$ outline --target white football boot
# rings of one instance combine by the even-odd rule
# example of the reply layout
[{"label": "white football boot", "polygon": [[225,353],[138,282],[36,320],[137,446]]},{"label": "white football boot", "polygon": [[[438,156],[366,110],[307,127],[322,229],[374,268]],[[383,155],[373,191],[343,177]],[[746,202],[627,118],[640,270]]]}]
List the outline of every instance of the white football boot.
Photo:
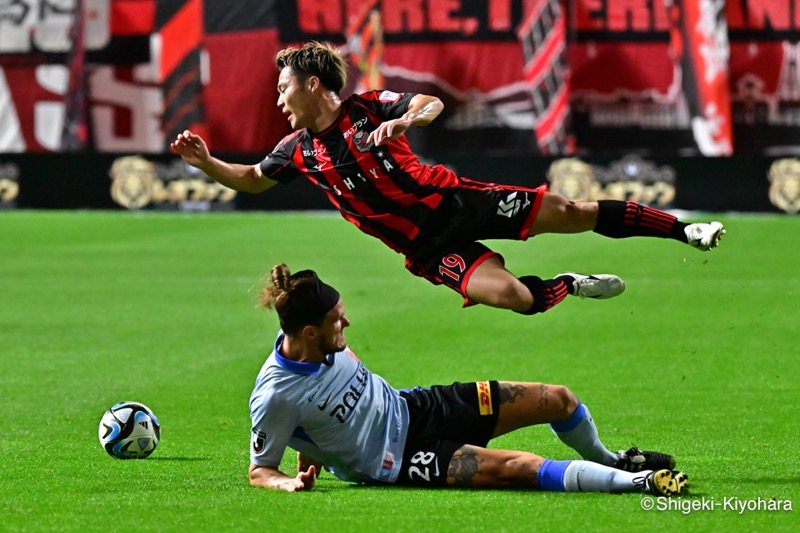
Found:
[{"label": "white football boot", "polygon": [[688,244],[702,251],[709,251],[718,245],[721,239],[726,232],[722,223],[715,221],[708,223],[698,223],[690,224],[684,229],[688,240]]},{"label": "white football boot", "polygon": [[606,299],[615,297],[623,293],[625,289],[624,281],[616,275],[607,274],[585,275],[572,272],[565,272],[556,276],[570,276],[574,278],[573,286],[574,290],[573,295],[583,298]]}]

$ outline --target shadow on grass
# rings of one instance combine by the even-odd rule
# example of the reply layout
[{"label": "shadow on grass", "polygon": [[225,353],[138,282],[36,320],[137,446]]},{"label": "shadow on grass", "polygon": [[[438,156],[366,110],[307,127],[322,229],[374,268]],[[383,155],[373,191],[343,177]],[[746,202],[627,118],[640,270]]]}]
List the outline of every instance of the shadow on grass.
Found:
[{"label": "shadow on grass", "polygon": [[458,492],[467,493],[490,492],[515,493],[553,493],[546,491],[536,490],[532,488],[516,487],[482,487],[422,486],[395,484],[379,485],[361,484],[345,484],[341,487],[351,490],[368,489],[373,491],[378,490],[388,490],[393,492],[402,491],[420,491],[441,492],[454,493]]}]

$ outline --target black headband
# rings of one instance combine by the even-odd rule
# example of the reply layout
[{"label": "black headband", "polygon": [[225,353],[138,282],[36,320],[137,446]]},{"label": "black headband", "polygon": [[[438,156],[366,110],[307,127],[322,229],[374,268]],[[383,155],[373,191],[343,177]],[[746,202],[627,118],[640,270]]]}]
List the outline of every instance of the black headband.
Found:
[{"label": "black headband", "polygon": [[302,297],[306,301],[305,305],[290,313],[278,313],[279,319],[282,329],[292,330],[302,326],[318,323],[328,312],[336,306],[340,299],[338,291],[320,280],[315,272],[311,270],[305,270],[292,275],[290,279],[305,278],[311,277],[312,282],[301,289],[306,294]]}]

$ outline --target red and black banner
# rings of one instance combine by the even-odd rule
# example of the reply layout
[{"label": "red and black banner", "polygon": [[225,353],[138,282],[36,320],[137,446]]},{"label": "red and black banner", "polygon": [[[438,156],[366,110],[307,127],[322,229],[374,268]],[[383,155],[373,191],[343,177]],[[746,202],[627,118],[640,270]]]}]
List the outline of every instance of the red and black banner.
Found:
[{"label": "red and black banner", "polygon": [[[515,29],[522,16],[522,0],[454,0],[392,1],[380,1],[380,13],[387,43],[426,43],[464,41],[510,41],[515,39]],[[314,39],[336,42],[341,41],[351,19],[363,9],[363,4],[371,0],[295,0],[274,2],[281,40],[287,43],[303,42]]]},{"label": "red and black banner", "polygon": [[355,14],[351,15],[347,25],[345,35],[350,61],[357,69],[356,80],[353,91],[357,93],[386,88],[381,69],[383,49],[383,30],[380,11],[380,2],[376,0],[366,0],[361,3],[360,8]]},{"label": "red and black banner", "polygon": [[85,40],[85,12],[83,8],[84,0],[76,0],[72,29],[70,33],[71,47],[67,57],[68,83],[64,103],[65,107],[64,120],[61,138],[61,150],[67,152],[77,152],[87,150],[90,145],[90,135],[88,115],[88,85],[86,67]]},{"label": "red and black banner", "polygon": [[712,156],[731,155],[733,147],[729,84],[728,79],[728,55],[727,26],[725,21],[724,0],[708,0],[700,3],[695,0],[666,0],[669,6],[671,26],[671,50],[680,67],[683,92],[690,117],[692,132],[699,151],[702,155]]},{"label": "red and black banner", "polygon": [[800,154],[800,0],[738,0],[726,4],[730,43],[730,79],[734,133],[734,153]]},{"label": "red and black banner", "polygon": [[[607,153],[727,154],[800,153],[800,0],[515,0],[425,0],[413,1],[331,0],[0,0],[0,152],[47,152],[84,146],[102,152],[164,152],[174,133],[189,128],[204,132],[213,151],[265,154],[290,130],[277,108],[275,53],[285,46],[311,40],[328,40],[339,46],[352,63],[347,93],[369,87],[433,94],[446,103],[444,113],[428,127],[411,129],[409,137],[421,154],[472,152],[488,154]],[[83,47],[79,44],[75,14],[81,12]]]},{"label": "red and black banner", "polygon": [[670,24],[665,0],[634,2],[619,0],[567,0],[568,9],[569,63],[572,72],[571,121],[578,149],[583,152],[616,153],[631,151],[645,152],[667,148],[675,153],[696,152],[696,145],[691,133],[689,116],[685,106],[681,109],[683,99],[680,68],[670,53]]},{"label": "red and black banner", "polygon": [[566,18],[558,0],[533,0],[530,4],[527,14],[517,33],[521,42],[525,61],[524,68],[524,81],[530,92],[533,105],[534,125],[537,145],[543,154],[552,155],[570,154],[574,152],[574,139],[569,129],[570,72],[566,56],[567,43],[566,26]]},{"label": "red and black banner", "polygon": [[153,30],[153,13],[157,0],[13,0],[0,3],[0,67],[10,65],[52,63],[63,63],[72,47],[71,36],[75,14],[81,4],[85,37],[84,43],[88,62],[107,64],[136,64],[150,61],[150,35]]},{"label": "red and black banner", "polygon": [[[71,143],[78,141],[77,149],[143,149],[147,146],[141,143],[152,131],[127,144],[115,142],[117,133],[124,134],[133,117],[142,113],[142,101],[129,92],[123,92],[117,80],[119,72],[151,61],[151,36],[154,29],[155,0],[15,0],[0,3],[0,104],[0,152],[33,151],[56,151],[75,148]],[[105,105],[108,100],[118,100],[126,106],[126,112],[108,114]],[[93,132],[90,126],[100,113],[103,129]]]},{"label": "red and black banner", "polygon": [[160,38],[160,52],[159,71],[163,100],[163,115],[161,128],[164,134],[164,151],[169,151],[168,146],[177,134],[187,129],[191,129],[205,136],[203,93],[201,74],[201,62],[203,31],[203,7],[202,0],[162,0],[157,3],[156,20],[156,30]]}]

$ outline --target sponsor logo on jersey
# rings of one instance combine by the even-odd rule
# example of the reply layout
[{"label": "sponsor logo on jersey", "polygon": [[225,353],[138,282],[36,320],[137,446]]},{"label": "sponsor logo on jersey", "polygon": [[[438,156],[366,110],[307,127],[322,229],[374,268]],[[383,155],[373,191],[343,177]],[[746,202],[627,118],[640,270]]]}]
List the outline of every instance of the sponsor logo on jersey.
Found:
[{"label": "sponsor logo on jersey", "polygon": [[256,430],[258,429],[252,429],[252,442],[253,450],[257,453],[262,452],[264,448],[266,436],[263,432]]},{"label": "sponsor logo on jersey", "polygon": [[380,472],[380,479],[387,480],[390,478],[393,469],[394,463],[394,455],[390,452],[386,452],[386,453],[382,462],[382,466]]},{"label": "sponsor logo on jersey", "polygon": [[321,386],[316,386],[313,391],[306,399],[307,402],[310,403],[314,401],[318,392],[319,392]]},{"label": "sponsor logo on jersey", "polygon": [[316,157],[326,153],[328,148],[324,147],[319,147],[321,148],[309,149],[304,149],[302,152],[304,157]]},{"label": "sponsor logo on jersey", "polygon": [[516,190],[507,196],[505,200],[500,200],[497,211],[498,215],[510,218],[517,215],[521,208],[527,207],[530,203],[526,192],[519,193]]},{"label": "sponsor logo on jersey", "polygon": [[402,95],[391,91],[385,90],[378,97],[379,101],[384,102],[394,102],[398,101],[401,96]]},{"label": "sponsor logo on jersey", "polygon": [[354,122],[352,126],[347,130],[343,134],[344,139],[348,139],[352,135],[356,133],[362,127],[367,123],[367,118],[365,117]]},{"label": "sponsor logo on jersey", "polygon": [[[369,373],[360,361],[357,369],[350,381],[347,389],[341,397],[338,402],[329,413],[329,417],[335,417],[340,423],[344,424],[346,420],[353,412],[360,400],[367,386]],[[328,399],[325,399],[325,407],[328,403]],[[320,407],[321,411],[324,408]]]},{"label": "sponsor logo on jersey", "polygon": [[493,414],[490,385],[488,381],[482,381],[476,383],[478,394],[479,411],[481,415],[489,415]]}]

